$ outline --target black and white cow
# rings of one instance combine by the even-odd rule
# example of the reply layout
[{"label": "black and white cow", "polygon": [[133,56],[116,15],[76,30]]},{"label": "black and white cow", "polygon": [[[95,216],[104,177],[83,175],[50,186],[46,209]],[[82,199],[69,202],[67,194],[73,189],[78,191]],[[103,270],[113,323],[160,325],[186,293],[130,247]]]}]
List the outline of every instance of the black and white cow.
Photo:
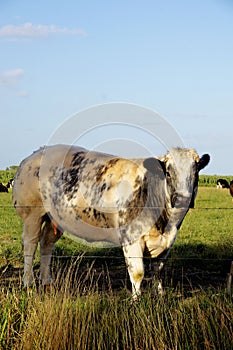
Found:
[{"label": "black and white cow", "polygon": [[8,193],[8,188],[0,182],[0,192],[4,192]]},{"label": "black and white cow", "polygon": [[176,238],[178,230],[189,208],[194,206],[194,200],[197,193],[199,171],[208,164],[210,158],[207,153],[200,158],[195,150],[177,148],[170,151],[164,156],[157,158],[135,159],[126,159],[110,155],[87,150],[76,146],[60,145],[54,145],[37,151],[23,161],[20,165],[15,178],[13,190],[13,200],[14,206],[24,222],[23,236],[24,250],[24,285],[29,287],[33,282],[33,274],[32,270],[34,255],[39,241],[40,243],[40,275],[43,286],[51,283],[50,271],[49,267],[54,244],[60,236],[61,232],[65,231],[90,241],[109,241],[122,246],[132,284],[132,295],[135,300],[140,294],[140,286],[144,275],[143,256],[145,250],[153,257],[157,257],[161,254],[169,251]]},{"label": "black and white cow", "polygon": [[229,184],[227,180],[225,179],[218,179],[217,182],[217,189],[220,189],[225,188],[229,189]]},{"label": "black and white cow", "polygon": [[[233,180],[231,180],[230,183],[229,187],[230,195],[233,197]],[[232,199],[233,202],[233,198]]]},{"label": "black and white cow", "polygon": [[14,183],[14,179],[10,179],[7,184],[6,187],[8,188],[12,188]]}]

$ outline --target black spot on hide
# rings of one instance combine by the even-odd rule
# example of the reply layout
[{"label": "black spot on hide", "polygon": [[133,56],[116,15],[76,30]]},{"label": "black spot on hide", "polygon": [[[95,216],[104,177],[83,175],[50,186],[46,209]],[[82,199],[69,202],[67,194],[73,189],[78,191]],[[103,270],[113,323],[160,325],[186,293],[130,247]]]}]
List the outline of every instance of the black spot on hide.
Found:
[{"label": "black spot on hide", "polygon": [[[148,182],[146,178],[146,177],[141,181],[141,185],[137,188],[139,189],[133,193],[133,198],[127,202],[124,206],[124,208],[119,210],[119,216],[121,220],[121,221],[120,225],[123,225],[128,224],[137,218],[139,214],[144,208],[147,204],[148,198]],[[136,180],[139,181],[139,179]]]},{"label": "black spot on hide", "polygon": [[61,189],[62,187],[64,194],[68,195],[68,199],[71,199],[74,193],[78,190],[78,186],[77,186],[79,178],[80,170],[79,168],[70,168],[72,169],[64,170],[62,171],[61,175],[57,181],[55,182],[55,186]]},{"label": "black spot on hide", "polygon": [[93,211],[93,215],[94,217],[98,222],[101,218],[101,213],[94,208]]},{"label": "black spot on hide", "polygon": [[40,169],[41,168],[37,167],[34,172],[34,176],[38,178],[39,178],[39,173]]},{"label": "black spot on hide", "polygon": [[[85,208],[82,212],[84,215],[83,219],[85,222],[85,217],[89,220],[98,221],[96,222],[101,222],[103,227],[110,227],[107,222],[108,221],[104,213],[94,208],[88,207],[89,208]],[[82,218],[81,214],[80,217]]]},{"label": "black spot on hide", "polygon": [[114,159],[110,159],[106,164],[101,166],[98,170],[96,174],[96,180],[97,182],[101,180],[101,178],[105,175],[108,170],[109,169],[115,165],[119,160],[119,158],[112,158]]},{"label": "black spot on hide", "polygon": [[55,185],[58,189],[59,188],[63,190],[64,194],[66,194],[68,198],[69,201],[78,190],[78,186],[82,179],[83,170],[88,162],[88,160],[86,157],[86,152],[82,151],[81,151],[79,152],[74,153],[70,168],[64,168],[61,173],[60,177],[55,181]]},{"label": "black spot on hide", "polygon": [[82,162],[85,158],[85,156],[86,152],[82,151],[80,151],[75,153],[74,152],[73,158],[71,164],[73,166],[80,166]]},{"label": "black spot on hide", "polygon": [[107,188],[105,187],[107,186],[105,182],[101,187],[101,192],[102,192]]}]

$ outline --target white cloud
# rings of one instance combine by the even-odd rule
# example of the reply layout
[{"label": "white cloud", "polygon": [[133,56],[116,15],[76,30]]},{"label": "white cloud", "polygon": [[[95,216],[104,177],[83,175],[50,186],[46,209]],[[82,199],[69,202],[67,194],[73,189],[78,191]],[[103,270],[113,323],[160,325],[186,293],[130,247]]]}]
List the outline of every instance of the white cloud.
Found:
[{"label": "white cloud", "polygon": [[16,96],[20,97],[24,97],[25,98],[29,96],[29,93],[28,92],[23,90],[19,90],[16,95]]},{"label": "white cloud", "polygon": [[77,29],[69,29],[65,27],[63,28],[53,25],[43,25],[41,24],[35,25],[30,22],[28,22],[21,25],[15,25],[9,24],[2,27],[0,27],[0,37],[11,38],[11,39],[22,38],[26,38],[45,37],[51,35],[59,34],[72,35],[79,35],[84,36],[87,34],[84,30],[76,28]]},{"label": "white cloud", "polygon": [[0,73],[7,78],[18,78],[24,75],[24,70],[21,68],[15,68],[17,69],[7,70]]},{"label": "white cloud", "polygon": [[21,68],[16,68],[16,69],[1,71],[0,72],[0,86],[9,88],[13,88],[17,87],[20,80],[23,76],[24,74],[24,70]]},{"label": "white cloud", "polygon": [[1,71],[0,72],[0,88],[6,89],[12,91],[16,95],[14,96],[23,97],[28,97],[29,95],[27,91],[21,89],[21,79],[23,78],[24,74],[24,70],[21,68],[16,68],[16,69]]}]

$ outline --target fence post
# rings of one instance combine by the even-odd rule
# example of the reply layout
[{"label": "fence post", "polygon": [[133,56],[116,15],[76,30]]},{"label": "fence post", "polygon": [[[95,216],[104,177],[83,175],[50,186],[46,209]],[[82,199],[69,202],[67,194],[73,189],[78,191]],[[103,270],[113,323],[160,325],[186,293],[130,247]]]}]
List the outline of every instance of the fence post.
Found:
[{"label": "fence post", "polygon": [[231,263],[230,271],[227,276],[227,292],[230,296],[231,292],[232,279],[233,271],[233,260]]}]

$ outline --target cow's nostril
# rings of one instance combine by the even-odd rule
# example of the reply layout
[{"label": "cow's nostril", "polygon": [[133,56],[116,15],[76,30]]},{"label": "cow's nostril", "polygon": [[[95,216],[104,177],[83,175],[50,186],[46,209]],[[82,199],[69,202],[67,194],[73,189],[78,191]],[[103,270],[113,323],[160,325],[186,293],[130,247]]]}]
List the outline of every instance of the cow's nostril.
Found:
[{"label": "cow's nostril", "polygon": [[177,198],[178,197],[177,193],[176,193],[172,195],[171,198],[171,202],[172,208],[174,208],[176,204]]},{"label": "cow's nostril", "polygon": [[175,194],[177,195],[173,196],[172,201],[172,205],[173,209],[174,207],[178,209],[185,208],[189,208],[190,203],[190,199],[189,197],[185,197],[181,195]]}]

